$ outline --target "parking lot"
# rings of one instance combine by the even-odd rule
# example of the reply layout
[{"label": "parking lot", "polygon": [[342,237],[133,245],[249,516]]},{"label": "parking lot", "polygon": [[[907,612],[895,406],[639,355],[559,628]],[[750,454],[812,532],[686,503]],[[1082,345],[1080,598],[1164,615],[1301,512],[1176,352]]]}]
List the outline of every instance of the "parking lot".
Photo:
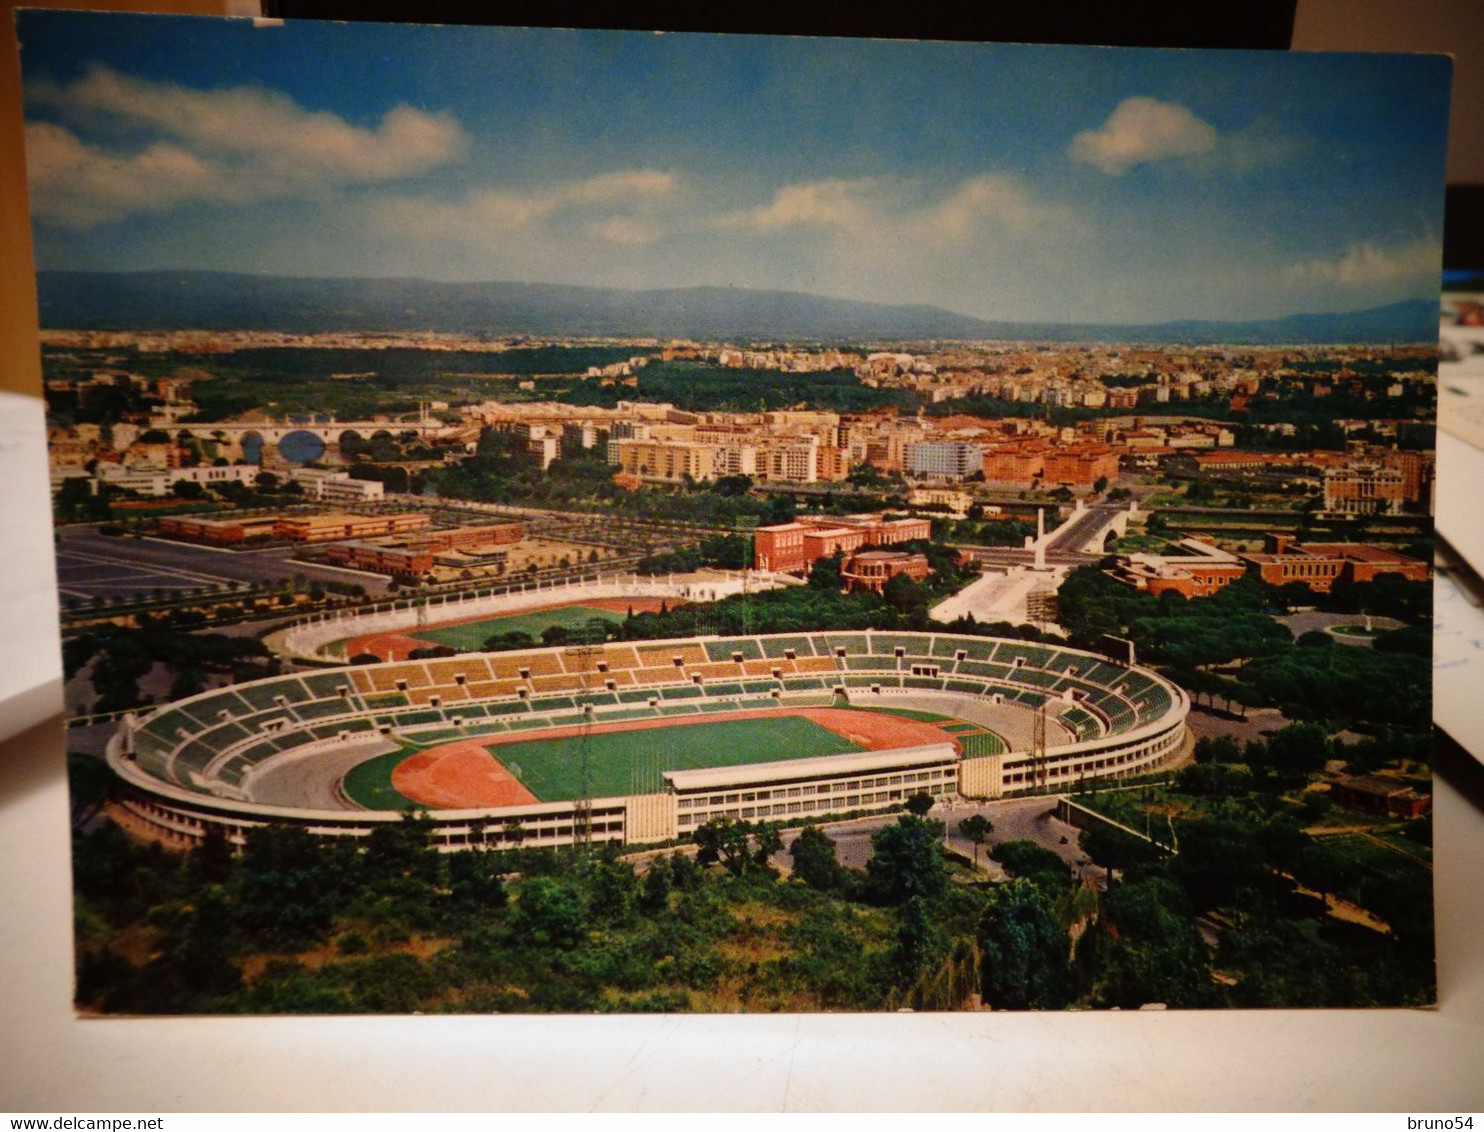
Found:
[{"label": "parking lot", "polygon": [[56,551],[60,594],[63,600],[150,596],[157,590],[166,595],[244,583],[278,583],[299,575],[312,579],[358,582],[373,594],[385,591],[385,580],[379,576],[289,560],[289,548],[247,551],[232,551],[149,538],[106,536],[89,527],[70,527],[60,530]]}]

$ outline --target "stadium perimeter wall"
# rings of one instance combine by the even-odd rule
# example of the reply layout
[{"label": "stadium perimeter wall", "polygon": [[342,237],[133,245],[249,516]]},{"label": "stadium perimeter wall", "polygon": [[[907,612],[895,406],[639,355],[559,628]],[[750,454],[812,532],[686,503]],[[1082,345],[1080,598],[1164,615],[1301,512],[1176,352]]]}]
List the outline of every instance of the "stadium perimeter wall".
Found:
[{"label": "stadium perimeter wall", "polygon": [[[635,642],[651,656],[675,653],[677,662],[664,687],[634,685],[652,709],[666,688],[706,697],[700,670],[689,683],[681,657],[754,654],[765,667],[784,641],[807,650],[817,690],[802,695],[780,677],[773,695],[748,702],[781,707],[828,698],[837,704],[912,707],[949,713],[978,702],[1013,711],[1033,710],[1006,697],[1039,697],[1065,720],[1075,711],[1101,719],[1102,733],[1070,742],[1065,722],[1045,747],[965,759],[953,743],[690,771],[666,771],[662,791],[594,800],[585,815],[582,803],[562,800],[487,810],[432,810],[435,843],[444,850],[517,844],[562,845],[578,839],[585,824],[593,842],[645,843],[676,839],[712,817],[777,821],[892,808],[913,793],[993,798],[1010,793],[1064,789],[1086,779],[1111,779],[1142,772],[1170,757],[1184,743],[1188,699],[1180,689],[1147,670],[1112,665],[1105,658],[1060,647],[938,634],[864,632]],[[468,725],[475,710],[519,712],[526,738],[577,718],[612,719],[624,705],[574,716],[571,698],[544,718],[532,718],[530,693],[444,704],[424,686],[420,712],[372,708],[352,689],[395,677],[398,685],[483,659],[554,670],[572,650],[544,649],[502,654],[464,654],[450,661],[392,663],[282,676],[203,694],[125,721],[110,743],[109,760],[122,782],[119,805],[133,827],[173,844],[190,844],[215,825],[237,841],[253,826],[276,822],[300,825],[316,835],[366,837],[377,824],[402,820],[398,813],[268,805],[251,800],[251,767],[231,785],[222,771],[256,750],[258,759],[312,759],[363,738],[399,733],[412,740]],[[1018,657],[1002,680],[977,675],[979,693],[971,696],[951,674],[972,650]],[[740,685],[711,685],[719,700],[743,702]],[[933,678],[903,674],[931,668],[951,670]],[[1104,706],[1093,708],[1088,689],[1097,689]],[[225,694],[241,713],[219,709]],[[305,699],[316,687],[326,692],[320,700]]]}]

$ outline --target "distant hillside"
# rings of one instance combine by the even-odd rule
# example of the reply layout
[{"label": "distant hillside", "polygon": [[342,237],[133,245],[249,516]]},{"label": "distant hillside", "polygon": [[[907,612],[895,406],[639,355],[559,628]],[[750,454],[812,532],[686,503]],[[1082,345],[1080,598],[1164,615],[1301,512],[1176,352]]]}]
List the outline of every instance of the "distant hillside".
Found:
[{"label": "distant hillside", "polygon": [[1421,342],[1437,340],[1437,302],[1417,300],[1340,314],[1300,314],[1262,321],[1190,321],[1138,326],[1129,325],[992,322],[929,306],[874,304],[793,292],[716,287],[640,290],[507,282],[445,283],[414,279],[310,278],[190,271],[147,272],[41,272],[38,277],[42,327],[63,329],[240,329],[304,333],[338,331],[436,331],[490,334],[655,336],[727,340],[842,341],[961,339],[1261,344],[1347,342]]}]

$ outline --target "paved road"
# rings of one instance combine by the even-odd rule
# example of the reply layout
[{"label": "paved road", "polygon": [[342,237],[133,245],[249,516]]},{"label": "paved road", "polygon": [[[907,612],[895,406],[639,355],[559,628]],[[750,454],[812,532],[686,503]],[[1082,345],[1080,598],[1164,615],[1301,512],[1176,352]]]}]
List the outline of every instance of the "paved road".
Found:
[{"label": "paved road", "polygon": [[1060,527],[1047,545],[1048,556],[1051,552],[1065,553],[1085,553],[1084,545],[1127,509],[1124,505],[1091,505]]},{"label": "paved road", "polygon": [[[1336,626],[1349,625],[1364,626],[1368,618],[1361,614],[1339,614],[1310,611],[1275,618],[1292,632],[1295,638],[1309,631],[1326,631]],[[1372,638],[1330,633],[1331,638],[1338,643],[1358,647],[1372,647]],[[1369,619],[1371,627],[1376,630],[1390,630],[1404,627],[1404,622],[1390,618],[1372,615]]]},{"label": "paved road", "polygon": [[[984,816],[994,828],[988,841],[978,850],[978,866],[988,877],[1003,879],[1005,873],[987,854],[991,846],[1013,840],[1030,840],[1062,857],[1079,879],[1089,877],[1101,883],[1105,871],[1091,864],[1078,847],[1078,830],[1054,817],[1057,799],[1051,795],[986,803],[958,802],[947,808],[940,802],[928,816],[945,823],[947,829],[946,844],[955,852],[973,861],[975,845],[958,833],[958,824],[975,812]],[[897,820],[900,815],[892,814],[825,826],[826,830],[835,841],[839,860],[848,867],[863,869],[870,855],[870,835]],[[785,849],[773,858],[773,863],[786,868],[792,863],[787,850],[800,831],[790,829],[783,834]]]},{"label": "paved road", "polygon": [[[1046,544],[1045,561],[1050,566],[1076,566],[1097,562],[1099,553],[1084,551],[1082,547],[1126,509],[1125,505],[1091,505],[1060,525]],[[1031,565],[1035,560],[1034,550],[1008,547],[981,547],[962,545],[957,548],[967,552],[980,562],[997,565]]]}]

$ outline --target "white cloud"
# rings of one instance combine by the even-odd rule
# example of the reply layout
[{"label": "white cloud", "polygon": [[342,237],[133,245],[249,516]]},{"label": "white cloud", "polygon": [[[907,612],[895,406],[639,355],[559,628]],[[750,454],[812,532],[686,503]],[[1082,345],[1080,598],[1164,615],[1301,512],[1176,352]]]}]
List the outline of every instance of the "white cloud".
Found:
[{"label": "white cloud", "polygon": [[[462,128],[449,114],[430,114],[401,104],[390,109],[374,127],[357,126],[329,112],[307,110],[280,93],[249,87],[207,91],[138,79],[98,66],[70,86],[39,82],[27,90],[28,103],[49,109],[68,125],[32,122],[27,133],[42,150],[30,159],[33,198],[40,198],[39,216],[57,223],[84,226],[118,218],[133,211],[159,211],[183,200],[197,199],[239,203],[317,193],[345,185],[378,183],[414,176],[462,158],[469,142]],[[182,184],[156,183],[156,192],[144,201],[130,185],[160,161],[163,154],[192,167]],[[120,170],[130,184],[112,187],[94,173],[109,166]],[[65,197],[65,205],[53,206],[43,194]],[[116,136],[127,138],[107,145],[96,138]],[[93,139],[84,143],[76,129]]]},{"label": "white cloud", "polygon": [[646,169],[639,169],[602,174],[580,181],[564,183],[554,190],[562,202],[579,203],[597,203],[613,201],[659,199],[671,196],[678,188],[678,179],[669,172]]},{"label": "white cloud", "polygon": [[982,175],[962,181],[956,189],[936,205],[920,212],[919,221],[932,235],[951,240],[963,239],[986,225],[1016,233],[1024,233],[1051,225],[1065,225],[1071,222],[1070,214],[1064,208],[1034,199],[1014,178],[1000,175]]},{"label": "white cloud", "polygon": [[1073,138],[1067,153],[1074,159],[1091,165],[1108,175],[1121,176],[1137,165],[1169,158],[1199,156],[1215,149],[1218,138],[1216,129],[1183,106],[1142,96],[1124,99],[1099,129],[1082,131]]},{"label": "white cloud", "polygon": [[1014,177],[986,173],[960,181],[935,200],[918,185],[881,178],[819,181],[789,185],[777,190],[768,204],[723,214],[712,221],[716,227],[768,233],[797,228],[839,233],[857,241],[956,242],[994,233],[1021,234],[1069,219],[1064,208],[1036,200]]},{"label": "white cloud", "polygon": [[716,220],[716,226],[770,232],[799,225],[829,228],[858,229],[870,222],[875,211],[869,199],[878,183],[866,178],[855,180],[834,179],[786,186],[778,190],[768,204],[724,214]]},{"label": "white cloud", "polygon": [[1387,247],[1373,242],[1353,245],[1336,257],[1314,259],[1290,266],[1284,274],[1290,283],[1334,285],[1356,288],[1365,288],[1395,283],[1435,280],[1441,276],[1442,247],[1435,238],[1426,237]]},{"label": "white cloud", "polygon": [[590,225],[589,231],[593,236],[609,243],[623,246],[636,247],[652,243],[662,237],[663,231],[657,224],[628,216],[614,216]]},{"label": "white cloud", "polygon": [[382,232],[448,238],[479,245],[517,233],[534,232],[539,226],[554,222],[582,224],[582,230],[609,243],[632,246],[650,243],[664,235],[664,229],[655,213],[680,193],[680,184],[675,175],[663,171],[642,169],[617,171],[522,192],[502,190],[477,190],[451,202],[407,197],[382,197],[366,203],[367,220]]},{"label": "white cloud", "polygon": [[42,222],[83,229],[136,212],[161,212],[194,197],[216,197],[229,190],[215,169],[177,146],[159,142],[128,158],[116,157],[84,143],[66,129],[48,123],[28,123],[25,130],[30,197],[33,215]]}]

